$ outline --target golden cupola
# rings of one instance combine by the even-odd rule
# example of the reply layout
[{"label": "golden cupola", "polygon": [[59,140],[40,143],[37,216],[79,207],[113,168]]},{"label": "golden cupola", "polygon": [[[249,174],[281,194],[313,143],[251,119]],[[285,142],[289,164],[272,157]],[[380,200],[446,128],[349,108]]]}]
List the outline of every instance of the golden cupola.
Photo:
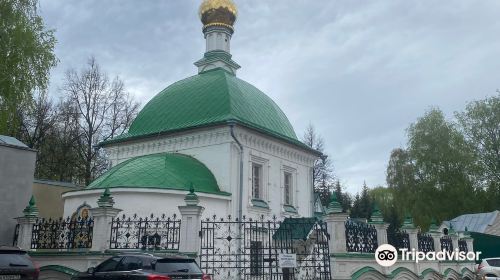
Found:
[{"label": "golden cupola", "polygon": [[202,22],[204,26],[202,27],[205,29],[211,26],[223,26],[233,30],[233,26],[236,20],[237,16],[237,8],[232,0],[203,0],[200,6],[199,11],[199,15]]}]

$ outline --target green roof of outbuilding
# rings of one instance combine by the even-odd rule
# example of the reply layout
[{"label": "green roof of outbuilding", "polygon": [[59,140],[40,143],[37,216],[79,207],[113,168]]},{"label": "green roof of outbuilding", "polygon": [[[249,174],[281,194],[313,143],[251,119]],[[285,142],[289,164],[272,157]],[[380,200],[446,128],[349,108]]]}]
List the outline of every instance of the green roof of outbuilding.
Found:
[{"label": "green roof of outbuilding", "polygon": [[152,188],[189,191],[192,183],[196,192],[208,193],[224,195],[228,195],[228,193],[220,191],[215,178],[211,172],[204,164],[192,157],[186,155],[170,153],[160,153],[136,157],[125,161],[113,167],[90,184],[86,189],[119,188],[117,187],[146,188]]},{"label": "green roof of outbuilding", "polygon": [[281,110],[269,97],[252,85],[240,79],[221,68],[216,68],[174,83],[162,91],[146,104],[133,122],[128,132],[102,144],[119,142],[130,139],[156,135],[162,133],[178,131],[193,128],[224,124],[231,120],[240,124],[280,138],[307,148],[298,140],[293,128],[286,116]]},{"label": "green roof of outbuilding", "polygon": [[278,229],[273,235],[273,239],[278,240],[286,239],[291,240],[307,240],[307,238],[314,226],[319,220],[315,217],[310,218],[285,218]]}]

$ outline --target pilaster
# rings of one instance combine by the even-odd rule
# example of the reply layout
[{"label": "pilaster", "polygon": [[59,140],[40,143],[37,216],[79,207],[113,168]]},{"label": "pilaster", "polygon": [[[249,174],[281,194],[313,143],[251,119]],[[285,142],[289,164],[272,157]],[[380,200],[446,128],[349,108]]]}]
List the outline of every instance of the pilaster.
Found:
[{"label": "pilaster", "polygon": [[38,215],[39,213],[36,204],[33,194],[26,208],[23,211],[23,216],[16,218],[17,222],[19,226],[17,240],[17,246],[25,250],[30,250],[31,248],[32,235],[33,227],[36,223],[38,219]]},{"label": "pilaster", "polygon": [[94,224],[92,240],[92,245],[91,250],[103,252],[109,248],[111,233],[111,226],[112,220],[123,210],[112,207],[114,206],[114,200],[110,194],[109,189],[106,189],[99,199],[97,203],[98,207],[89,209],[94,220]]},{"label": "pilaster", "polygon": [[387,231],[389,224],[384,222],[382,213],[379,208],[377,204],[375,204],[372,212],[370,221],[369,223],[373,225],[377,231],[377,241],[379,246],[383,244],[388,244]]},{"label": "pilaster", "polygon": [[327,223],[327,230],[330,237],[329,247],[330,253],[346,253],[347,251],[346,245],[345,224],[348,218],[348,214],[342,212],[342,208],[340,204],[337,200],[336,194],[332,193],[332,198],[326,212],[326,214],[323,220]]},{"label": "pilaster", "polygon": [[186,253],[194,253],[199,255],[200,245],[200,240],[199,233],[201,229],[201,216],[204,210],[204,207],[198,205],[199,201],[198,196],[194,193],[194,189],[192,186],[190,191],[185,198],[186,206],[178,206],[181,216],[180,239],[179,248],[179,252]]}]

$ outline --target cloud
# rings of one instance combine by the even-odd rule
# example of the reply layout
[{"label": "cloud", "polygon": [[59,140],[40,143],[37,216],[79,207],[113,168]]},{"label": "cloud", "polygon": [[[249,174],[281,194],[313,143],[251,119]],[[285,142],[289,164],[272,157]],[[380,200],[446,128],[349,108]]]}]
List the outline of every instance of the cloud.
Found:
[{"label": "cloud", "polygon": [[[300,136],[309,123],[313,123],[325,140],[327,150],[335,165],[336,174],[351,192],[357,192],[365,179],[369,186],[385,185],[385,169],[391,149],[403,146],[406,142],[404,130],[431,106],[438,106],[449,115],[465,107],[466,102],[493,94],[499,86],[498,73],[500,66],[500,19],[496,12],[500,7],[499,1],[384,1],[362,1],[256,0],[250,1],[236,0],[239,7],[239,16],[232,42],[233,59],[243,66],[237,75],[264,91],[280,105]],[[56,52],[62,63],[53,71],[51,91],[56,94],[65,70],[71,67],[81,68],[89,55],[95,55],[105,70],[122,78],[131,92],[144,103],[169,84],[196,73],[196,68],[191,64],[201,57],[204,50],[204,43],[197,11],[198,1],[153,0],[149,1],[117,0],[111,1],[41,0],[41,12],[48,26],[57,29],[56,35],[59,41]]]}]

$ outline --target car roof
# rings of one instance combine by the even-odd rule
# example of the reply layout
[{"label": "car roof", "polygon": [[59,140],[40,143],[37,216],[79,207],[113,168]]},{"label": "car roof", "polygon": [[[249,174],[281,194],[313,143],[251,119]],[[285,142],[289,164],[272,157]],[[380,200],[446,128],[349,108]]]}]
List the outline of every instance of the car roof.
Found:
[{"label": "car roof", "polygon": [[22,252],[26,252],[26,251],[18,247],[14,246],[6,246],[2,245],[1,247],[0,245],[0,251],[5,251]]},{"label": "car roof", "polygon": [[157,259],[195,259],[184,255],[176,254],[159,255],[159,254],[136,252],[131,252],[129,253],[122,253],[117,256],[122,257],[128,256],[143,257],[149,257]]}]

